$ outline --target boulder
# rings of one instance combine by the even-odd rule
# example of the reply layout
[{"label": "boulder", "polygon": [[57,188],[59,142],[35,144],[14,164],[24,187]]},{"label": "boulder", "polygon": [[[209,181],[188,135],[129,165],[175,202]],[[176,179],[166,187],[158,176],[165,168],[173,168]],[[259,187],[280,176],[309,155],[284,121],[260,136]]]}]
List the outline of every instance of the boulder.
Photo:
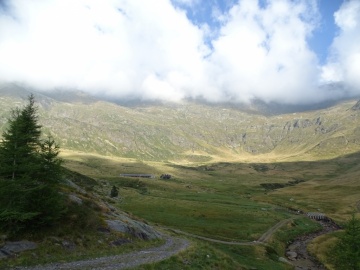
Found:
[{"label": "boulder", "polygon": [[298,255],[296,252],[292,251],[288,251],[287,253],[286,251],[286,257],[287,255],[288,259],[292,260],[296,260],[296,259]]},{"label": "boulder", "polygon": [[24,240],[25,241],[10,242],[6,242],[6,244],[2,247],[0,249],[0,259],[6,258],[14,255],[15,254],[25,251],[35,249],[37,248],[37,244],[36,243]]},{"label": "boulder", "polygon": [[150,226],[142,222],[134,220],[125,215],[121,214],[118,214],[116,220],[106,220],[107,225],[109,226],[110,230],[128,234],[134,237],[145,240],[157,239],[161,237],[160,233],[159,233]]},{"label": "boulder", "polygon": [[70,201],[71,201],[79,205],[82,205],[83,202],[82,199],[81,199],[75,195],[74,194],[70,194],[69,197]]}]

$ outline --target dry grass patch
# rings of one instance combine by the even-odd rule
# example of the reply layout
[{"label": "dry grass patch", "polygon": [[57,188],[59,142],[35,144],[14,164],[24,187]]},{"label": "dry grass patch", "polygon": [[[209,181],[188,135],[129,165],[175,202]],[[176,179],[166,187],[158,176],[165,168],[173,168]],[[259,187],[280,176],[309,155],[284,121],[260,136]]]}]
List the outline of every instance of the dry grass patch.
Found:
[{"label": "dry grass patch", "polygon": [[320,236],[316,238],[308,244],[308,251],[330,270],[335,270],[334,266],[333,266],[328,262],[329,254],[331,257],[331,250],[335,244],[335,243],[337,239],[335,235],[333,234],[326,234]]}]

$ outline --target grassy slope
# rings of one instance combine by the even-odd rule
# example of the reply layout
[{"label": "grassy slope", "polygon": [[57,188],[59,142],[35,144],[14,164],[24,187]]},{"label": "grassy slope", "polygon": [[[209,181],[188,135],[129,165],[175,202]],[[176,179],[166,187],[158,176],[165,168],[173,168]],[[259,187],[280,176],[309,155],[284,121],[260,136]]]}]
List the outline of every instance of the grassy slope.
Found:
[{"label": "grassy slope", "polygon": [[[343,221],[354,211],[356,202],[360,199],[358,196],[360,168],[359,164],[360,154],[355,154],[331,160],[311,162],[251,163],[230,163],[226,162],[212,163],[196,166],[187,166],[170,163],[142,162],[135,160],[105,157],[69,152],[65,154],[67,161],[66,166],[99,179],[108,184],[102,189],[105,194],[113,184],[120,187],[121,202],[117,206],[147,220],[151,223],[178,229],[191,233],[222,240],[251,241],[256,239],[265,231],[280,220],[293,215],[282,207],[289,207],[306,211],[321,211],[338,221]],[[297,221],[274,236],[271,244],[274,250],[261,247],[229,247],[222,245],[195,241],[197,248],[204,248],[206,252],[211,253],[211,259],[198,257],[198,249],[186,252],[172,260],[140,269],[165,269],[175,265],[180,265],[186,269],[196,269],[197,263],[225,269],[253,267],[272,269],[286,269],[285,265],[280,264],[276,261],[278,256],[282,256],[286,242],[299,233],[318,228],[307,219]],[[172,180],[120,178],[119,173],[151,173],[158,176],[164,172],[173,175]],[[295,179],[306,181],[295,185],[272,191],[266,191],[260,184],[280,183],[285,184]],[[195,264],[185,264],[191,261]],[[254,256],[260,259],[254,260]]]},{"label": "grassy slope", "polygon": [[356,205],[360,199],[359,192],[360,164],[359,166],[360,154],[358,153],[327,161],[309,162],[297,162],[300,166],[299,171],[304,179],[308,179],[308,181],[292,187],[281,189],[269,194],[267,201],[271,201],[280,204],[295,208],[299,208],[307,211],[324,212],[332,218],[338,221],[342,221],[350,216],[353,212],[358,210]]},{"label": "grassy slope", "polygon": [[358,139],[358,128],[360,119],[357,112],[348,110],[354,103],[347,103],[325,110],[294,115],[285,115],[273,117],[256,116],[229,109],[222,109],[193,104],[172,106],[136,108],[126,108],[107,103],[100,102],[92,105],[70,104],[57,104],[43,117],[44,125],[51,127],[51,132],[60,137],[64,147],[77,150],[85,149],[95,153],[158,161],[169,160],[206,162],[212,160],[257,160],[262,161],[288,158],[299,159],[319,159],[334,157],[338,155],[360,150],[360,145]]},{"label": "grassy slope", "polygon": [[[112,212],[108,206],[116,203],[118,198],[111,199],[108,193],[103,197],[98,195],[95,190],[100,186],[96,180],[73,171],[65,170],[64,175],[65,179],[72,181],[73,185],[64,184],[60,186],[62,194],[70,194],[83,202],[80,204],[76,203],[71,200],[67,199],[66,204],[67,212],[57,223],[49,227],[44,227],[40,230],[36,230],[14,235],[8,235],[1,231],[0,248],[8,241],[16,241],[25,239],[35,242],[38,248],[15,254],[6,259],[0,259],[0,269],[14,269],[18,266],[34,266],[44,264],[62,262],[68,262],[98,257],[115,255],[154,246],[163,244],[163,240],[159,239],[148,241],[144,241],[123,233],[111,231],[102,231],[98,228],[106,228],[106,214]],[[111,244],[112,242],[120,239],[129,241],[127,244],[119,246]]]},{"label": "grassy slope", "polygon": [[[153,161],[161,161],[184,162],[251,161],[263,162],[287,160],[314,160],[334,157],[360,150],[360,122],[359,111],[350,110],[356,101],[345,102],[324,110],[265,117],[260,115],[250,114],[228,107],[202,105],[193,103],[153,105],[126,107],[103,101],[95,101],[83,103],[70,103],[57,101],[42,95],[38,95],[40,119],[46,133],[52,134],[63,148],[76,151]],[[10,109],[22,104],[27,93],[18,94],[14,96],[4,94],[0,96],[0,130],[3,129]]]}]

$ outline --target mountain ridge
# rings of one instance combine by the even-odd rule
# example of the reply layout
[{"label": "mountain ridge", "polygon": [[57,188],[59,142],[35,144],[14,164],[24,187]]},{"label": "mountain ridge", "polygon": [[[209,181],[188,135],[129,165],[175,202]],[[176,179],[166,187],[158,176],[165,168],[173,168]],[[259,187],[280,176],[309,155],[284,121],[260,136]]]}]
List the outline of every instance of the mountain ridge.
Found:
[{"label": "mountain ridge", "polygon": [[[253,114],[222,105],[211,106],[192,102],[185,102],[177,104],[150,104],[127,107],[96,98],[80,92],[62,92],[63,98],[58,98],[53,94],[49,95],[45,92],[36,92],[36,97],[39,107],[40,122],[44,127],[45,134],[50,134],[58,141],[63,149],[146,160],[181,162],[205,162],[219,160],[283,160],[301,157],[307,159],[323,159],[360,151],[360,111],[356,109],[356,100],[345,101],[321,110],[267,116],[260,114]],[[11,108],[21,105],[27,93],[34,90],[18,87],[11,93],[12,86],[7,86],[0,89],[0,129],[3,130]]]}]

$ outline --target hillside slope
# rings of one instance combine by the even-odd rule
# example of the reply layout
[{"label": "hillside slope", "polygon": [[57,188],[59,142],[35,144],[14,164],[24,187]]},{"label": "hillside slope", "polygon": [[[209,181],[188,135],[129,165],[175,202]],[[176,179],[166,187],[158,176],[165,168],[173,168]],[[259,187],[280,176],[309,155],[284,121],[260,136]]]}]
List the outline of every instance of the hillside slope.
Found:
[{"label": "hillside slope", "polygon": [[[51,134],[61,145],[63,149],[146,160],[167,161],[200,162],[215,160],[246,160],[267,161],[300,158],[309,160],[327,158],[360,151],[360,112],[355,100],[343,102],[335,106],[322,110],[271,116],[247,113],[238,109],[222,106],[212,106],[188,102],[180,104],[162,104],[123,106],[90,97],[80,92],[62,92],[58,94],[37,93],[36,98],[39,104],[40,121],[46,128],[45,133]],[[4,128],[10,109],[20,105],[31,91],[16,85],[3,85],[0,89],[0,130]]]}]

